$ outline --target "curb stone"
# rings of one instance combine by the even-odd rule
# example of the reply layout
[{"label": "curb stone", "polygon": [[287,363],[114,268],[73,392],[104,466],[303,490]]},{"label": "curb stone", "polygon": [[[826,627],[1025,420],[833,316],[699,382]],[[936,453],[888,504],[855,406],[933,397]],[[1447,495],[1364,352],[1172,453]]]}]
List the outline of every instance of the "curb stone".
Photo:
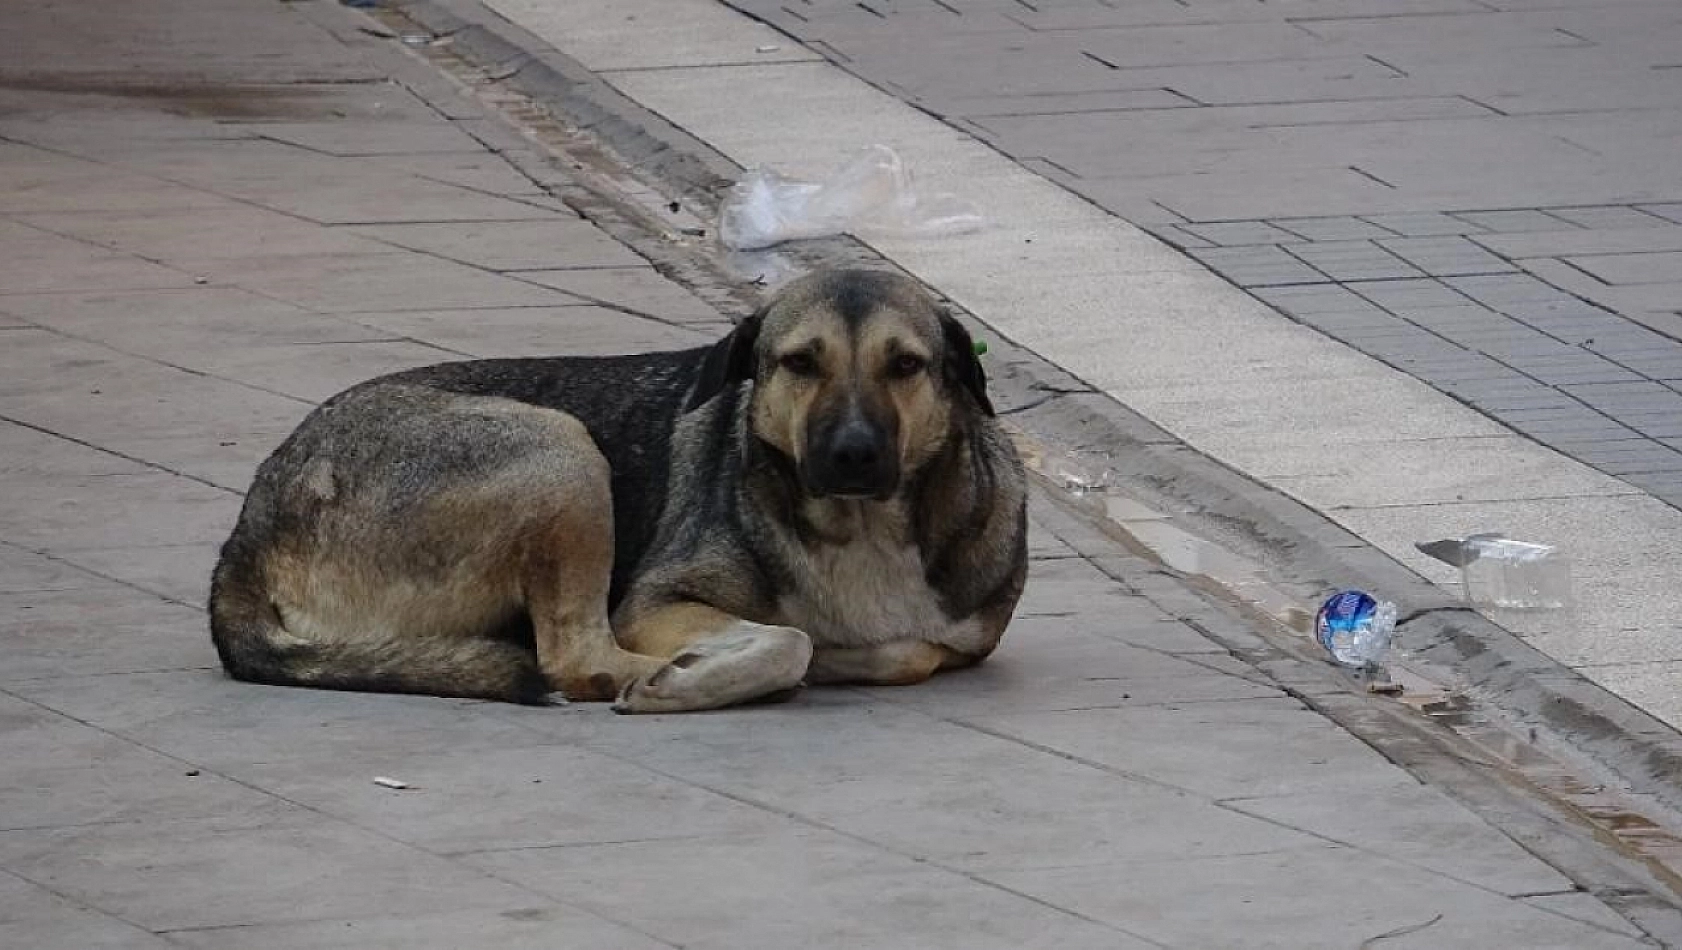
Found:
[{"label": "curb stone", "polygon": [[[1363,587],[1397,603],[1404,618],[1396,644],[1425,675],[1502,715],[1510,724],[1614,780],[1643,802],[1682,816],[1682,735],[1529,646],[1523,640],[1461,605],[1457,599],[1313,510],[1198,452],[1117,401],[962,313],[989,342],[993,386],[1002,414],[1043,442],[1103,457],[1128,495],[1162,512],[1194,533],[1264,563],[1276,585],[1309,605],[1337,587]],[[625,97],[576,62],[473,0],[387,0],[386,7],[448,41],[455,52],[503,84],[551,108],[571,126],[586,132],[662,191],[709,215],[740,168],[701,141]],[[1345,687],[1328,688],[1330,667],[1313,661],[1299,636],[1292,651],[1265,645],[1231,618],[1231,605],[1175,603],[1170,609],[1359,736],[1372,704]],[[654,238],[613,202],[573,186],[563,198],[673,277],[728,313],[745,313],[758,293],[736,273],[711,259],[713,249]],[[771,255],[802,269],[823,262],[894,266],[855,239],[806,241]],[[1064,538],[1095,563],[1115,552],[1115,541],[1099,532],[1099,539]]]}]

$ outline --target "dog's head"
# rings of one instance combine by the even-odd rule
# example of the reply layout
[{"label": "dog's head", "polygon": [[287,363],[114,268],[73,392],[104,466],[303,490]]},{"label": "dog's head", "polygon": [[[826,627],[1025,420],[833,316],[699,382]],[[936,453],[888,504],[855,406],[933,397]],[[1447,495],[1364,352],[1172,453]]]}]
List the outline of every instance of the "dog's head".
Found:
[{"label": "dog's head", "polygon": [[814,496],[888,498],[946,443],[955,413],[994,413],[985,390],[985,377],[968,332],[916,283],[899,275],[863,270],[834,270],[815,273],[790,283],[716,346],[708,358],[690,405],[698,405],[728,386],[746,379],[755,380],[750,411],[753,434],[792,460],[805,490]]}]

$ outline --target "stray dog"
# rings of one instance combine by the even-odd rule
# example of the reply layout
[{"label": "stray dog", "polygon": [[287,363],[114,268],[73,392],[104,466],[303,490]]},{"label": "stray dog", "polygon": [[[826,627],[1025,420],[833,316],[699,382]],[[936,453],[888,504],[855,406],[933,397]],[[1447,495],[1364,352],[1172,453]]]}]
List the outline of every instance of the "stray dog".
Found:
[{"label": "stray dog", "polygon": [[1020,460],[995,420],[971,336],[912,280],[881,272],[838,269],[795,280],[713,347],[615,357],[492,359],[432,365],[367,381],[325,402],[262,464],[213,575],[210,630],[223,666],[236,679],[273,684],[470,697],[541,705],[554,690],[573,700],[613,700],[623,713],[699,710],[775,696],[806,682],[908,684],[988,657],[1012,615],[1026,576],[1026,481]]}]

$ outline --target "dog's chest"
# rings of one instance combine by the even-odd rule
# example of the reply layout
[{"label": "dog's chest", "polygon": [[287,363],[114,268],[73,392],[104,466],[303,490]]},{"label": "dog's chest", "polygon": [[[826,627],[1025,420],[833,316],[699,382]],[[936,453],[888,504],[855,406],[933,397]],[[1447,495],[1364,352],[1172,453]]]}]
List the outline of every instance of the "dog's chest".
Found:
[{"label": "dog's chest", "polygon": [[940,605],[939,595],[926,582],[926,568],[918,547],[905,541],[903,531],[897,525],[860,519],[847,543],[803,545],[794,559],[798,577],[795,590],[783,596],[778,603],[783,622],[807,632],[818,646],[864,646],[902,640],[920,640],[962,647],[980,638],[980,624],[972,618],[950,619]]}]

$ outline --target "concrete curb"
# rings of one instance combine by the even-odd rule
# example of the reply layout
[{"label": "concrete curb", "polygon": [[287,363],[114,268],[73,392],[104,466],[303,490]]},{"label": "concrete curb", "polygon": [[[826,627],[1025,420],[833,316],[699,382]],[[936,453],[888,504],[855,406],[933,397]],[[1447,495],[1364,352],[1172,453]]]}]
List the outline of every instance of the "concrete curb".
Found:
[{"label": "concrete curb", "polygon": [[[1494,709],[1538,740],[1574,753],[1644,800],[1682,814],[1682,735],[1531,647],[1521,639],[1469,610],[1425,579],[1311,509],[1188,447],[1163,430],[1060,368],[975,323],[989,340],[997,402],[1015,423],[1049,443],[1103,455],[1126,491],[1185,525],[1190,530],[1265,563],[1279,586],[1308,604],[1336,588],[1360,586],[1397,602],[1405,619],[1398,645],[1422,672]],[[387,6],[438,36],[448,36],[455,51],[515,90],[541,101],[686,204],[710,211],[739,168],[704,143],[619,93],[589,70],[474,0],[388,0]],[[850,238],[809,242],[781,253],[798,264],[844,261],[893,266],[873,251]],[[697,276],[694,263],[675,263],[672,246],[649,241],[623,218],[608,229],[652,258],[663,272],[689,283]],[[749,293],[709,294],[708,299],[743,306]],[[714,265],[717,280],[737,279]],[[1242,644],[1228,644],[1241,655],[1250,651]],[[1321,709],[1341,722],[1349,717]]]}]

